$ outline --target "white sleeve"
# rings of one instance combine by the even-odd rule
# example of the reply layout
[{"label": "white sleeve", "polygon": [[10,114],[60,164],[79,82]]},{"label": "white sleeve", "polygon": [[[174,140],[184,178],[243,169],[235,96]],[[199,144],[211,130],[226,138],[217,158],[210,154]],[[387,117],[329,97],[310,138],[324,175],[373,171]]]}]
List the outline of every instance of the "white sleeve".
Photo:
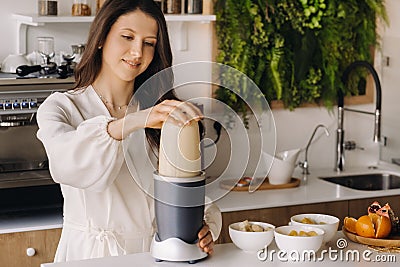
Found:
[{"label": "white sleeve", "polygon": [[105,116],[97,116],[79,123],[76,128],[73,123],[77,116],[81,116],[79,111],[69,98],[60,93],[55,93],[50,96],[41,104],[37,113],[37,119],[39,127],[37,135],[38,139],[44,144],[49,161],[49,167],[51,175],[55,182],[72,186],[77,188],[88,189],[95,191],[102,191],[113,182],[119,172],[123,162],[123,154],[121,142],[110,137],[107,132],[107,125],[113,118]]},{"label": "white sleeve", "polygon": [[[211,203],[206,205],[205,204],[204,220],[207,225],[208,225],[214,241],[216,241],[218,238],[220,234],[222,226],[222,216],[220,210],[217,205]],[[206,203],[211,202],[207,200],[211,200],[207,197],[206,197]]]}]

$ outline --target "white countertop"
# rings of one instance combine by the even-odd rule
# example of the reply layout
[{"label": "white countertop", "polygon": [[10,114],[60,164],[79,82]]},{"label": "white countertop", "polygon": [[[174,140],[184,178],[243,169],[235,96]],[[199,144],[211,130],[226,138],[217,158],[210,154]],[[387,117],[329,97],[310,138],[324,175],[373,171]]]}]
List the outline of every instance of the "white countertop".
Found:
[{"label": "white countertop", "polygon": [[61,79],[56,76],[49,78],[28,78],[32,76],[27,76],[27,78],[22,77],[16,78],[16,74],[12,74],[2,73],[0,71],[0,86],[13,85],[11,86],[19,85],[23,85],[44,84],[69,84],[73,85],[75,81],[74,77],[69,77],[65,79]]},{"label": "white countertop", "polygon": [[0,234],[9,233],[30,231],[51,229],[62,228],[63,219],[62,216],[62,212],[58,211],[47,211],[49,212],[44,212],[24,213],[20,214],[4,215],[0,216]]},{"label": "white countertop", "polygon": [[[341,266],[375,266],[379,264],[386,267],[391,266],[397,266],[400,259],[400,254],[382,253],[378,253],[364,245],[359,244],[343,239],[343,232],[338,232],[336,237],[329,243],[321,248],[314,260],[310,261],[293,262],[295,255],[290,254],[282,255],[279,259],[277,252],[279,252],[274,241],[272,242],[267,251],[269,256],[261,260],[258,258],[257,253],[247,253],[237,248],[231,243],[216,245],[214,254],[202,261],[198,262],[193,266],[199,267],[206,266],[221,266],[225,267],[232,266],[285,266],[295,264],[298,266],[321,266],[322,264],[326,267]],[[151,257],[150,253],[139,253],[122,256],[67,262],[42,264],[41,267],[103,267],[116,266],[121,267],[144,266],[188,266],[188,262],[157,262]],[[339,239],[344,248],[339,248],[336,244]],[[359,260],[351,255],[360,255]],[[272,254],[272,250],[276,251]]]},{"label": "white countertop", "polygon": [[[358,173],[375,173],[385,171],[396,173],[400,175],[400,167],[382,162],[377,170],[371,170],[366,167],[350,168],[341,174],[338,174],[331,169],[311,169],[306,183],[302,183],[299,187],[287,189],[278,189],[257,191],[253,193],[245,192],[230,192],[221,198],[216,203],[223,212],[246,210],[288,206],[356,199],[400,195],[400,189],[383,190],[375,191],[365,191],[349,189],[345,187],[324,181],[318,178],[320,176],[327,176],[344,175]],[[61,228],[63,219],[61,212],[54,212],[50,213],[37,213],[21,215],[5,216],[0,216],[0,234],[7,233],[49,229],[56,228]],[[303,176],[297,168],[293,177],[301,178]]]},{"label": "white countertop", "polygon": [[[387,196],[400,195],[400,189],[396,189],[372,191],[355,190],[338,185],[319,179],[320,175],[324,177],[329,176],[348,175],[360,173],[372,173],[391,172],[400,175],[400,168],[395,165],[382,162],[378,165],[378,169],[369,169],[366,167],[361,167],[349,168],[345,171],[339,174],[332,169],[311,169],[306,182],[302,181],[299,187],[284,189],[277,189],[256,191],[252,193],[239,191],[232,191],[216,201],[216,203],[222,212],[226,212],[255,209],[289,206],[307,204],[347,200]],[[303,179],[303,175],[301,174],[301,170],[297,168],[293,176],[296,178]],[[213,191],[213,194],[222,195],[223,191],[218,192]]]}]

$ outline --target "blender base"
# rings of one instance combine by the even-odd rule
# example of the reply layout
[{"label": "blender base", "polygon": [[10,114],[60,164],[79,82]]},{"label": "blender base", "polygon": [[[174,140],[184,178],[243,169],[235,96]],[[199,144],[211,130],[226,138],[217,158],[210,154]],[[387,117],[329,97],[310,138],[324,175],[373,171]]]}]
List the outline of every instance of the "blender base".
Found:
[{"label": "blender base", "polygon": [[189,244],[185,242],[178,238],[169,238],[163,241],[160,241],[156,239],[157,233],[153,238],[150,250],[150,253],[157,262],[161,261],[165,261],[180,262],[186,261],[191,264],[196,262],[208,256],[208,254],[204,252],[199,248],[197,244]]}]

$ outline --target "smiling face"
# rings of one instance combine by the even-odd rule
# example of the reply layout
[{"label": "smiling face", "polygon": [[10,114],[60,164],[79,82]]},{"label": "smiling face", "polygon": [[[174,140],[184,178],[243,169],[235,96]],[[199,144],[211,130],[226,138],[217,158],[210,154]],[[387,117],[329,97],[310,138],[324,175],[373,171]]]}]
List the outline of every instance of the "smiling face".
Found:
[{"label": "smiling face", "polygon": [[103,46],[103,63],[101,72],[105,74],[110,78],[114,78],[129,82],[133,81],[136,77],[145,71],[153,59],[157,40],[157,33],[158,29],[157,22],[151,17],[147,15],[139,9],[121,16],[118,19],[112,26]]}]

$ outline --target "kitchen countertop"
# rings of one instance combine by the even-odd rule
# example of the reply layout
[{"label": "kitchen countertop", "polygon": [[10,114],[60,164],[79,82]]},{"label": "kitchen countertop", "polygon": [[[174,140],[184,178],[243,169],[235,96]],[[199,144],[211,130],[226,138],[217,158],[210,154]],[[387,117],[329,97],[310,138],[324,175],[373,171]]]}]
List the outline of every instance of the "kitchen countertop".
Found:
[{"label": "kitchen countertop", "polygon": [[62,216],[62,211],[58,210],[46,210],[48,211],[34,212],[27,212],[10,214],[0,215],[0,234],[30,231],[43,230],[59,228],[62,228],[63,219]]},{"label": "kitchen countertop", "polygon": [[18,77],[18,79],[16,74],[2,73],[0,71],[0,86],[14,85],[23,85],[44,84],[57,84],[64,83],[73,84],[75,81],[74,77],[69,77],[65,79],[61,79],[57,77],[59,76],[54,75],[53,74],[51,78],[37,78],[33,75],[28,75],[25,77]]},{"label": "kitchen countertop", "polygon": [[[301,185],[295,188],[267,190],[257,191],[252,193],[246,192],[232,192],[227,193],[218,186],[214,187],[213,194],[225,195],[216,202],[222,212],[226,212],[246,210],[268,208],[317,203],[356,199],[400,195],[400,189],[383,190],[375,191],[367,191],[355,190],[321,180],[318,176],[334,176],[338,174],[331,169],[311,169],[306,182],[302,181]],[[47,212],[8,216],[0,216],[0,234],[5,233],[39,230],[58,228],[62,228],[62,212]],[[372,170],[366,167],[350,168],[341,174],[368,173],[366,172],[374,173],[386,171],[396,173],[400,173],[400,167],[382,162],[379,164],[378,169]],[[293,176],[299,178],[303,177],[298,168]]]},{"label": "kitchen countertop", "polygon": [[[360,173],[380,173],[385,171],[400,174],[400,167],[396,165],[380,162],[377,169],[370,169],[366,167],[362,167],[348,168],[343,172],[339,174],[332,169],[311,169],[309,174],[304,181],[300,168],[296,168],[293,177],[298,178],[302,180],[299,187],[283,189],[277,189],[256,191],[252,193],[245,191],[232,191],[216,201],[216,203],[222,212],[228,212],[246,210],[267,208],[307,204],[357,199],[388,196],[400,195],[400,189],[369,191],[356,190],[337,185],[317,178],[321,177],[344,175],[348,175]],[[223,195],[224,191],[216,186],[212,188],[212,195]]]},{"label": "kitchen countertop", "polygon": [[[385,266],[397,266],[400,259],[400,253],[389,253],[377,252],[364,245],[355,243],[344,238],[343,232],[339,231],[334,239],[326,245],[322,247],[315,257],[311,260],[297,261],[295,259],[296,254],[292,253],[284,255],[278,254],[278,250],[274,241],[268,247],[267,256],[260,255],[265,258],[258,259],[257,253],[247,253],[237,248],[231,243],[215,245],[214,254],[206,259],[195,264],[196,267],[209,266],[221,266],[225,267],[232,266],[285,266],[295,264],[298,266],[321,266],[323,263],[325,267],[342,266],[374,266],[381,264]],[[52,263],[42,264],[41,267],[101,267],[116,266],[120,267],[143,266],[188,266],[188,262],[157,262],[151,257],[150,253],[140,253],[121,256],[60,263]]]}]

